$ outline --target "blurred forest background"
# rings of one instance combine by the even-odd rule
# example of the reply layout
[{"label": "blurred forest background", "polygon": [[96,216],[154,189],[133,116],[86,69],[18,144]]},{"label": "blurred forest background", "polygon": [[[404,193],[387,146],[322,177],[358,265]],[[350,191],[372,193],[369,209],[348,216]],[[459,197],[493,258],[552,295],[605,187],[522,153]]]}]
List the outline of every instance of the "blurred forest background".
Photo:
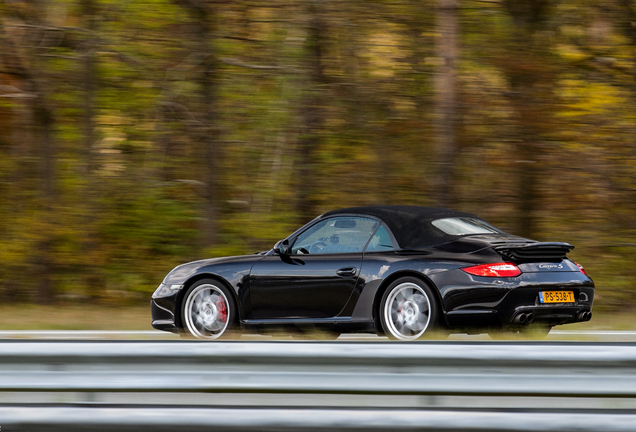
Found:
[{"label": "blurred forest background", "polygon": [[167,272],[180,262],[219,255],[250,253],[271,248],[275,242],[324,211],[345,206],[381,203],[444,206],[475,213],[512,233],[541,240],[572,242],[577,247],[570,256],[585,266],[598,285],[597,307],[608,311],[636,307],[636,47],[636,1],[630,0],[77,0],[0,0],[0,294],[3,302],[88,302],[119,305],[144,304]]}]

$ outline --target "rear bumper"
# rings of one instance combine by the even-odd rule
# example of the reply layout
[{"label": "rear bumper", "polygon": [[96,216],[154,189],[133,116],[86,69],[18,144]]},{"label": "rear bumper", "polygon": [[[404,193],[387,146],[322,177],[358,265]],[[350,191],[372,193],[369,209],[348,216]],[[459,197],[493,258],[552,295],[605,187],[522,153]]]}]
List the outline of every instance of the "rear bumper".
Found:
[{"label": "rear bumper", "polygon": [[[457,311],[453,311],[446,313],[446,320],[448,325],[453,328],[474,327],[480,327],[484,328],[493,327],[503,327],[507,326],[518,327],[532,323],[539,324],[545,324],[551,326],[586,321],[589,318],[583,318],[582,312],[591,312],[591,305],[573,304],[562,304],[564,305],[518,306],[511,314],[508,310],[486,309],[473,310],[469,309]],[[515,318],[522,315],[526,315],[521,322],[516,321]],[[532,320],[527,320],[528,314],[532,314]]]},{"label": "rear bumper", "polygon": [[[489,278],[472,276],[460,270],[453,270],[436,276],[435,283],[440,287],[447,325],[452,328],[472,327],[493,328],[491,327],[520,326],[527,324],[514,319],[522,314],[532,314],[533,322],[550,326],[584,321],[582,313],[592,311],[594,296],[594,282],[581,272],[548,272],[526,273],[514,278]],[[575,301],[571,303],[542,304],[539,297],[539,291],[573,291]]]},{"label": "rear bumper", "polygon": [[510,324],[514,323],[515,317],[524,314],[532,314],[533,320],[532,322],[537,323],[551,325],[556,325],[579,322],[585,321],[588,319],[582,317],[582,312],[591,312],[591,307],[583,305],[564,305],[560,306],[545,306],[521,307],[517,309],[517,314],[511,319]]}]

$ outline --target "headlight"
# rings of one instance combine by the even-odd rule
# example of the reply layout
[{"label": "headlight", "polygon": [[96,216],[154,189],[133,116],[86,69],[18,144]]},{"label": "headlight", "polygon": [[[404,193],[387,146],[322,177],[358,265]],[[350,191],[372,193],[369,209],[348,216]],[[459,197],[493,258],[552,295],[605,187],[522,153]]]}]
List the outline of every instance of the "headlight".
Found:
[{"label": "headlight", "polygon": [[174,295],[178,291],[184,287],[180,284],[167,285],[162,283],[159,286],[153,294],[151,298],[155,298],[168,297]]}]

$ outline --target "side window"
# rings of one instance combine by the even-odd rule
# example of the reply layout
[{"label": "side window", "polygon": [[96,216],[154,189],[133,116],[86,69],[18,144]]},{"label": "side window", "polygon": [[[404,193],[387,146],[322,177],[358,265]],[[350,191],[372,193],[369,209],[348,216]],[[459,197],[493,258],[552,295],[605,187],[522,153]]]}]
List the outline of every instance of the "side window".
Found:
[{"label": "side window", "polygon": [[386,251],[394,250],[394,246],[388,233],[384,226],[380,226],[376,232],[371,239],[365,251],[365,252]]},{"label": "side window", "polygon": [[292,254],[322,254],[345,253],[353,253],[362,252],[364,247],[377,227],[379,223],[372,219],[360,217],[334,217],[322,221],[312,226],[298,236],[292,247]]}]

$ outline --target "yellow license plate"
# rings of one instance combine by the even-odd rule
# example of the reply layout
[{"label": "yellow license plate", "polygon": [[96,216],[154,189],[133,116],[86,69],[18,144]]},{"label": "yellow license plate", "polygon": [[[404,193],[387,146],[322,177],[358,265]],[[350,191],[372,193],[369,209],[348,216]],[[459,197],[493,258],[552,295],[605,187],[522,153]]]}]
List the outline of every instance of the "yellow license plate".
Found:
[{"label": "yellow license plate", "polygon": [[539,293],[540,303],[574,303],[574,295],[572,291],[544,291]]}]

